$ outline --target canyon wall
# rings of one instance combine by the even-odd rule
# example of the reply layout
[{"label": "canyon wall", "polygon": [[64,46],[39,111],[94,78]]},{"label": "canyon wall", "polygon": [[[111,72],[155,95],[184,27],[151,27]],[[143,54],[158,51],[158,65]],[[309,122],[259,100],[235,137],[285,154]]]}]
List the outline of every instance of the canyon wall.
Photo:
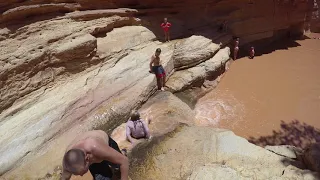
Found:
[{"label": "canyon wall", "polygon": [[[178,92],[196,84],[196,77],[202,81],[211,80],[210,75],[224,67],[230,54],[229,46],[233,36],[239,36],[243,45],[263,39],[267,42],[280,38],[288,33],[299,34],[303,32],[305,17],[309,10],[308,1],[262,0],[212,0],[166,0],[160,1],[138,0],[100,1],[78,0],[11,0],[0,3],[0,149],[0,174],[7,178],[15,175],[35,178],[44,176],[48,170],[59,164],[65,147],[76,134],[92,129],[102,129],[109,132],[126,120],[130,110],[141,106],[154,92],[156,83],[153,75],[148,72],[150,57],[158,47],[162,48],[162,60],[169,77],[169,91]],[[164,37],[159,26],[164,16],[172,23],[172,39],[178,39],[167,43],[158,42]],[[227,22],[227,31],[218,33],[217,28],[223,21]],[[196,57],[189,58],[192,54]],[[39,168],[39,163],[44,164]]]}]

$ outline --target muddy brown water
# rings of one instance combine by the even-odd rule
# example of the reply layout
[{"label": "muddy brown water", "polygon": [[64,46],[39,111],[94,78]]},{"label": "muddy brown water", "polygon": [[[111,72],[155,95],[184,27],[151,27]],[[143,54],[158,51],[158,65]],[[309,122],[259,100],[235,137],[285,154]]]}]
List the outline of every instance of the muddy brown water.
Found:
[{"label": "muddy brown water", "polygon": [[[201,125],[230,129],[240,136],[244,137],[261,146],[286,144],[298,146],[304,148],[308,144],[316,141],[320,142],[320,100],[320,40],[312,39],[305,39],[303,40],[283,40],[275,43],[266,49],[263,49],[263,54],[258,56],[252,60],[244,57],[232,63],[231,67],[215,90],[209,93],[198,101],[195,109],[197,112],[197,122]],[[262,49],[256,49],[257,55]]]}]

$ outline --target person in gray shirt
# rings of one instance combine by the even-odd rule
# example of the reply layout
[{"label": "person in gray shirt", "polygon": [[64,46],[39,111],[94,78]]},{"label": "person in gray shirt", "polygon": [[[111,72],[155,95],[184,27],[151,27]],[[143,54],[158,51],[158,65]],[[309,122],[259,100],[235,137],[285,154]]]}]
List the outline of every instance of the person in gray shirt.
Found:
[{"label": "person in gray shirt", "polygon": [[134,144],[134,140],[132,139],[138,139],[145,138],[149,139],[151,137],[150,134],[149,129],[145,121],[140,118],[140,115],[138,111],[133,111],[130,118],[127,122],[126,127],[126,134],[127,140],[133,144]]}]

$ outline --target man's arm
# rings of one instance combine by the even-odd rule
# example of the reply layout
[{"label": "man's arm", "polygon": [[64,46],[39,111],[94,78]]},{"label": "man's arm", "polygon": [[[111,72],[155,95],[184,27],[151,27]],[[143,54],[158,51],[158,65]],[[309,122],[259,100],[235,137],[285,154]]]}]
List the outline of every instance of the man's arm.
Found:
[{"label": "man's arm", "polygon": [[67,171],[64,169],[63,169],[60,180],[69,180],[71,178],[72,174]]},{"label": "man's arm", "polygon": [[151,60],[149,66],[150,68],[151,73],[152,71],[152,67],[154,60],[153,56],[152,55]]},{"label": "man's arm", "polygon": [[128,158],[122,154],[110,147],[104,142],[101,140],[94,140],[93,145],[94,143],[92,150],[92,155],[111,162],[115,164],[119,164],[120,165],[121,179],[122,180],[128,180],[128,176],[129,166]]}]

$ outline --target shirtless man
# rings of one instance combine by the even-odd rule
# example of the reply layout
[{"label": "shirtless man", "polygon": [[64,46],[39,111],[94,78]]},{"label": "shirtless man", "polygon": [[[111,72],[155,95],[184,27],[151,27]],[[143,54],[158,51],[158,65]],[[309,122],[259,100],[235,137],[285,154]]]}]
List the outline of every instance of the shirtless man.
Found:
[{"label": "shirtless man", "polygon": [[72,174],[75,175],[79,175],[83,176],[89,169],[95,180],[111,180],[113,175],[112,170],[109,166],[113,167],[114,169],[118,169],[120,164],[121,180],[128,180],[128,175],[129,165],[127,157],[121,154],[121,152],[116,142],[111,138],[103,131],[100,130],[90,131],[83,134],[78,137],[68,146],[62,162],[63,166],[63,170],[61,178],[62,180],[66,180],[70,179]]},{"label": "shirtless man", "polygon": [[159,57],[161,53],[161,49],[159,47],[157,50],[156,48],[155,56],[154,54],[151,58],[150,65],[150,73],[154,73],[156,75],[157,81],[158,90],[164,91],[166,76],[166,75],[165,71],[160,62],[160,57]]},{"label": "shirtless man", "polygon": [[165,42],[168,41],[170,41],[170,31],[169,30],[171,26],[171,23],[168,22],[167,18],[164,18],[164,21],[161,25],[162,29],[163,27],[164,34],[164,38]]},{"label": "shirtless man", "polygon": [[234,46],[234,60],[236,60],[238,55],[239,49],[239,38],[236,38]]}]

